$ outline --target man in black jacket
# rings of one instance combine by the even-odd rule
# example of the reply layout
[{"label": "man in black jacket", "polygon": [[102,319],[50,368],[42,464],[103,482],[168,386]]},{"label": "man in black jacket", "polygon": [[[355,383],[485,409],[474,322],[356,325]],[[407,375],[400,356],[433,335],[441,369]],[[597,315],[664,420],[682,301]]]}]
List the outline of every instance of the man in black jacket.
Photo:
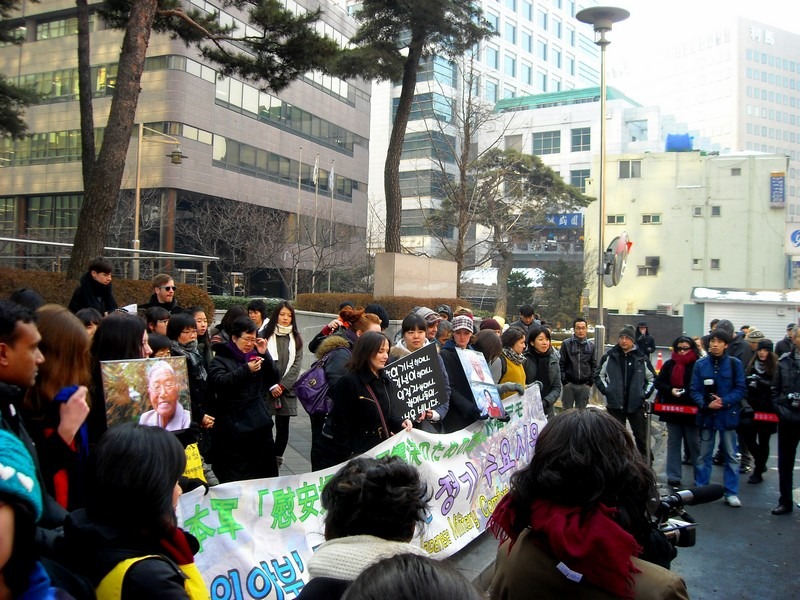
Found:
[{"label": "man in black jacket", "polygon": [[184,311],[177,303],[175,298],[176,286],[173,279],[170,275],[161,273],[155,276],[153,280],[153,294],[147,303],[139,306],[139,311],[145,311],[149,308],[154,307],[161,307],[167,310],[171,314]]},{"label": "man in black jacket", "polygon": [[654,370],[648,359],[635,345],[633,326],[625,325],[620,332],[617,344],[604,355],[595,373],[594,382],[600,392],[606,397],[608,413],[624,425],[629,421],[638,450],[643,457],[647,455],[646,431],[647,417],[645,409],[645,402],[653,392],[655,376]]},{"label": "man in black jacket", "polygon": [[587,339],[588,327],[586,320],[579,316],[573,322],[573,336],[562,343],[559,358],[563,388],[562,395],[562,405],[564,409],[575,408],[586,408],[596,366],[596,360],[594,356],[594,344]]},{"label": "man in black jacket", "polygon": [[772,515],[783,515],[793,511],[793,472],[797,448],[800,441],[800,336],[794,335],[795,348],[781,356],[772,387],[772,399],[779,415],[778,432],[778,463],[780,496],[778,504],[772,511]]},{"label": "man in black jacket", "polygon": [[791,351],[794,347],[795,327],[796,327],[795,323],[788,323],[786,330],[786,336],[775,345],[775,353],[779,357],[786,353]]},{"label": "man in black jacket", "polygon": [[85,273],[80,278],[79,285],[74,292],[68,307],[71,312],[76,313],[83,308],[94,308],[104,317],[117,309],[117,304],[112,291],[112,274],[113,266],[109,260],[100,256],[90,262]]}]

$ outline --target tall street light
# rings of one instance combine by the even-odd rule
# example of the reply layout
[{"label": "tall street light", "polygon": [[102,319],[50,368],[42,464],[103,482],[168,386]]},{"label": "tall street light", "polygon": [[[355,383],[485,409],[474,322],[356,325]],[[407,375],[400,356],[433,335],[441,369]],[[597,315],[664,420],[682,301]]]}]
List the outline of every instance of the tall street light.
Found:
[{"label": "tall street light", "polygon": [[[137,152],[136,157],[137,161],[135,187],[134,238],[132,242],[134,252],[133,254],[132,277],[134,280],[138,280],[140,271],[139,256],[140,244],[139,234],[141,194],[140,182],[141,174],[142,145],[144,141],[173,145],[177,147],[166,156],[170,158],[172,164],[178,165],[182,164],[182,159],[187,157],[183,155],[180,146],[180,141],[174,137],[145,126],[141,121],[138,125]],[[149,135],[147,140],[143,139],[145,130],[155,135],[166,139],[157,139]]]},{"label": "tall street light", "polygon": [[627,10],[613,7],[592,7],[579,11],[575,16],[581,22],[593,25],[596,36],[595,44],[600,47],[601,53],[600,88],[600,161],[598,211],[598,261],[597,284],[597,308],[598,314],[595,329],[595,350],[599,359],[604,353],[605,337],[605,330],[603,312],[603,296],[604,276],[606,268],[604,234],[606,187],[605,179],[606,163],[606,73],[605,58],[606,48],[610,43],[605,34],[612,30],[613,23],[619,22],[628,18],[630,14]]}]

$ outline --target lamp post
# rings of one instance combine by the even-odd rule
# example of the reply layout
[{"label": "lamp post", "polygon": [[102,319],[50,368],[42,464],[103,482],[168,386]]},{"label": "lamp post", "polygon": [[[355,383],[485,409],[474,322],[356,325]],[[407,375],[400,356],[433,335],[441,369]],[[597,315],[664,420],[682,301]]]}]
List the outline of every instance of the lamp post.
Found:
[{"label": "lamp post", "polygon": [[612,28],[613,24],[627,19],[630,15],[628,11],[620,8],[610,7],[592,7],[579,11],[575,16],[581,22],[593,25],[595,33],[600,36],[594,42],[600,47],[601,55],[600,82],[600,162],[598,210],[598,260],[597,283],[597,309],[598,313],[595,329],[595,351],[599,362],[600,357],[604,354],[605,338],[605,330],[603,312],[603,293],[605,266],[604,228],[605,214],[606,180],[605,176],[606,164],[606,75],[605,57],[606,47],[611,43],[605,36]]},{"label": "lamp post", "polygon": [[139,234],[141,191],[140,185],[141,173],[142,145],[144,141],[144,131],[146,130],[158,136],[161,136],[167,139],[149,139],[146,141],[173,145],[177,146],[171,153],[165,156],[170,158],[172,164],[182,165],[182,159],[187,157],[182,154],[178,139],[153,129],[145,126],[141,121],[138,125],[137,148],[136,158],[137,162],[135,184],[135,192],[134,239],[132,241],[133,251],[132,279],[138,280],[140,271],[139,257],[140,243]]}]

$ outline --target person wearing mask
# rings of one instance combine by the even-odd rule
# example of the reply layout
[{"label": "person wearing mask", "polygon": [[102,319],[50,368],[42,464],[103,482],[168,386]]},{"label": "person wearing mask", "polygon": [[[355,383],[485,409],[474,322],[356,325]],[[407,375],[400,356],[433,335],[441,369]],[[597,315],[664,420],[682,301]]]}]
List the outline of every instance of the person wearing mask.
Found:
[{"label": "person wearing mask", "polygon": [[332,391],[332,408],[329,416],[332,436],[335,442],[349,448],[351,455],[363,454],[401,430],[410,431],[413,426],[411,420],[402,418],[402,413],[397,412],[391,400],[397,396],[394,382],[383,372],[389,356],[389,341],[382,332],[369,331],[361,335],[354,346],[351,357],[347,364],[347,373],[339,379]]},{"label": "person wearing mask", "polygon": [[557,415],[541,430],[531,463],[512,476],[510,490],[495,508],[487,526],[500,541],[490,597],[496,600],[525,600],[536,597],[549,598],[610,599],[660,598],[666,600],[689,600],[686,585],[678,575],[668,570],[675,549],[653,534],[651,507],[658,496],[653,472],[637,450],[624,426],[604,411],[589,408],[566,411]]},{"label": "person wearing mask", "polygon": [[656,347],[654,339],[650,334],[648,327],[646,322],[642,321],[637,324],[637,327],[635,341],[636,345],[640,352],[646,356],[649,360]]},{"label": "person wearing mask", "polygon": [[593,374],[596,368],[596,364],[594,343],[587,339],[588,331],[587,321],[581,317],[577,317],[573,322],[573,336],[563,341],[559,353],[559,364],[561,372],[562,390],[562,409],[577,408],[586,408],[588,401],[592,383]]},{"label": "person wearing mask", "polygon": [[767,415],[776,415],[775,407],[773,403],[771,385],[777,370],[778,357],[773,351],[773,344],[771,340],[764,338],[757,343],[755,355],[745,371],[747,386],[747,402],[754,413],[746,420],[742,419],[739,426],[738,433],[752,453],[754,464],[752,473],[748,479],[748,483],[757,484],[763,482],[763,475],[767,470],[767,462],[770,450],[770,437],[778,430],[775,422],[767,421],[762,418]]},{"label": "person wearing mask", "polygon": [[657,402],[666,405],[675,406],[677,410],[661,412],[658,418],[667,425],[667,450],[666,465],[667,483],[671,486],[677,488],[681,486],[682,472],[682,461],[681,456],[682,448],[686,448],[688,460],[691,465],[696,464],[700,448],[698,430],[696,424],[696,411],[686,409],[694,409],[695,405],[689,392],[695,363],[700,358],[693,341],[689,336],[682,335],[675,339],[672,345],[673,350],[671,358],[664,363],[655,380],[655,385],[658,395]]},{"label": "person wearing mask", "polygon": [[112,276],[113,266],[109,260],[102,257],[92,259],[87,268],[87,272],[80,277],[79,285],[75,290],[68,306],[71,313],[77,313],[80,309],[91,308],[97,310],[103,317],[116,310],[118,306],[112,291]]},{"label": "person wearing mask", "polygon": [[178,305],[175,297],[177,288],[171,275],[161,273],[155,276],[152,281],[153,289],[153,293],[148,302],[140,306],[139,309],[145,311],[149,308],[159,306],[165,309],[171,314],[184,310]]},{"label": "person wearing mask", "polygon": [[555,415],[554,406],[562,392],[561,373],[559,362],[559,355],[552,346],[550,329],[544,325],[540,325],[529,328],[525,353],[526,360],[524,364],[525,376],[525,384],[529,385],[535,383],[539,385],[545,415],[549,418]]},{"label": "person wearing mask", "polygon": [[448,412],[443,421],[445,432],[450,433],[460,430],[481,418],[481,412],[475,401],[471,387],[456,349],[471,349],[470,344],[471,338],[474,332],[474,322],[471,316],[460,315],[453,318],[453,337],[442,348],[440,354],[444,362],[451,388],[450,405]]},{"label": "person wearing mask", "polygon": [[289,301],[281,301],[275,307],[264,332],[270,355],[275,357],[280,375],[280,382],[270,388],[267,403],[276,425],[275,449],[279,468],[283,463],[283,455],[288,444],[290,418],[298,415],[297,402],[293,387],[300,373],[303,354],[303,342],[297,326],[295,310]]},{"label": "person wearing mask", "polygon": [[735,456],[736,448],[736,429],[739,423],[741,403],[746,393],[744,370],[740,361],[726,354],[726,350],[731,339],[727,329],[719,324],[711,334],[708,355],[695,363],[690,390],[692,399],[699,409],[697,421],[700,432],[701,446],[700,455],[695,472],[696,485],[707,485],[710,481],[715,440],[718,431],[720,437],[724,463],[724,494],[726,504],[733,507],[741,507],[741,502],[738,496],[739,478],[738,462]]},{"label": "person wearing mask", "polygon": [[779,415],[778,430],[778,449],[779,497],[778,504],[772,511],[772,515],[784,515],[792,512],[794,507],[793,492],[793,473],[797,448],[800,441],[800,338],[795,329],[794,342],[795,348],[779,357],[777,371],[772,384],[772,399]]},{"label": "person wearing mask", "polygon": [[[633,327],[626,325],[620,331],[617,344],[610,349],[602,358],[594,376],[594,381],[598,391],[606,397],[608,413],[624,425],[629,421],[638,448],[644,458],[647,454],[647,442],[646,438],[647,422],[645,403],[653,392],[655,375],[653,368],[648,359],[635,345]],[[650,463],[652,457],[647,457]]]}]

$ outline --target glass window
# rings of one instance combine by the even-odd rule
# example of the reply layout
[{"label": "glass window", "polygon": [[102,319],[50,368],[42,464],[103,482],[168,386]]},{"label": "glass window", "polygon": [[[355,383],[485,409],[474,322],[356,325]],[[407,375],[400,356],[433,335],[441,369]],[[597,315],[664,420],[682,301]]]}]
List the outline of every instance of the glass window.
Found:
[{"label": "glass window", "polygon": [[543,155],[560,153],[560,131],[556,130],[554,131],[538,132],[534,132],[533,137],[533,155]]},{"label": "glass window", "polygon": [[541,29],[546,31],[548,28],[548,13],[541,10],[537,10],[537,24]]},{"label": "glass window", "polygon": [[625,215],[619,214],[614,215],[607,215],[606,219],[608,224],[625,224]]},{"label": "glass window", "polygon": [[586,183],[590,176],[590,169],[580,169],[576,170],[570,170],[570,184],[575,187],[580,189],[583,193],[586,191]]},{"label": "glass window", "polygon": [[486,14],[486,18],[490,25],[494,31],[499,33],[500,30],[499,25],[499,15],[491,13],[492,12],[488,12],[484,14]]},{"label": "glass window", "polygon": [[661,214],[642,214],[642,224],[661,224]]},{"label": "glass window", "polygon": [[498,82],[488,79],[486,81],[486,99],[491,102],[497,102],[498,98],[498,89],[499,85]]},{"label": "glass window", "polygon": [[547,92],[547,75],[541,71],[537,71],[537,81],[536,85],[541,92]]},{"label": "glass window", "polygon": [[641,160],[621,160],[619,163],[619,178],[641,178]]},{"label": "glass window", "polygon": [[584,128],[576,128],[571,130],[571,151],[574,152],[590,150],[591,135],[589,126]]},{"label": "glass window", "polygon": [[512,55],[505,55],[505,71],[506,75],[513,77],[517,76],[516,75],[516,57]]},{"label": "glass window", "polygon": [[527,0],[522,0],[522,13],[523,17],[529,21],[533,21],[533,6],[531,2]]},{"label": "glass window", "polygon": [[512,44],[516,44],[517,39],[516,34],[516,26],[512,23],[506,22],[505,27],[505,39]]},{"label": "glass window", "polygon": [[526,52],[533,53],[533,38],[532,33],[528,32],[529,31],[522,30],[521,35],[521,46]]},{"label": "glass window", "polygon": [[495,47],[487,46],[485,54],[486,63],[490,68],[499,69],[499,50]]},{"label": "glass window", "polygon": [[543,61],[547,61],[548,51],[548,47],[546,41],[541,40],[537,40],[536,45],[536,50],[538,58]]},{"label": "glass window", "polygon": [[522,62],[520,69],[520,78],[525,84],[532,85],[533,71],[532,65]]}]

